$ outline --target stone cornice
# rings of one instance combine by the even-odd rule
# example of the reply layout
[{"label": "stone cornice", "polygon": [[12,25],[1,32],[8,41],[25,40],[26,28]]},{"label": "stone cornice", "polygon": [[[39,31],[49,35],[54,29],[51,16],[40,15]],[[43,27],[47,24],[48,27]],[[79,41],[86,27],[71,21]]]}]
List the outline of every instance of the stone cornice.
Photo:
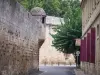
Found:
[{"label": "stone cornice", "polygon": [[91,26],[92,24],[100,13],[100,2],[97,7],[94,11],[89,21],[83,31],[82,36],[83,37],[87,32]]}]

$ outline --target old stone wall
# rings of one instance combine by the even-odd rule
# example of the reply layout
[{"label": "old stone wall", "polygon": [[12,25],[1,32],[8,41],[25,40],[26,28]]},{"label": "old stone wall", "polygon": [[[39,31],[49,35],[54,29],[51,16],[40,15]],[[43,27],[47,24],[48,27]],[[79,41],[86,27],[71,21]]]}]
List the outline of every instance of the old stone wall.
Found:
[{"label": "old stone wall", "polygon": [[[41,18],[38,16],[33,16],[28,12],[18,3],[14,0],[0,0],[0,75],[25,75],[30,73],[31,71],[38,70],[39,52],[39,39],[42,37],[38,36],[43,33],[39,33],[42,31],[43,32],[45,27],[41,22]],[[44,40],[43,36],[42,39]],[[44,35],[44,32],[43,34]]]}]

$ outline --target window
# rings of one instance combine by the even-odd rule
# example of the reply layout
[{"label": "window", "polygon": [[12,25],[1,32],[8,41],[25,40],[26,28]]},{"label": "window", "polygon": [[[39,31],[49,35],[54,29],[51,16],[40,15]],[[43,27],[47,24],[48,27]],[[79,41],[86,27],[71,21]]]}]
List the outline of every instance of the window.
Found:
[{"label": "window", "polygon": [[44,25],[46,17],[44,15],[42,18],[42,22]]}]

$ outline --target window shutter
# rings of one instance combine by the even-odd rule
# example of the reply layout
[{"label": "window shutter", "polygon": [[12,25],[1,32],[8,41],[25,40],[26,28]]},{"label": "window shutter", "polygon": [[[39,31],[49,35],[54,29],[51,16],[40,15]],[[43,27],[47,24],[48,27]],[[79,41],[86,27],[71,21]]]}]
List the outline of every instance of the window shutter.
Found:
[{"label": "window shutter", "polygon": [[87,62],[90,62],[90,33],[88,33],[87,36]]},{"label": "window shutter", "polygon": [[86,36],[83,41],[83,61],[86,61]]},{"label": "window shutter", "polygon": [[86,36],[84,40],[85,50],[84,48],[85,51],[84,56],[85,54],[85,59],[84,57],[86,63],[87,61],[87,44],[86,40],[87,42],[87,38]]},{"label": "window shutter", "polygon": [[83,61],[83,41],[85,41],[81,39],[81,45],[80,56],[80,61]]},{"label": "window shutter", "polygon": [[95,28],[91,28],[91,52],[90,57],[91,55],[90,61],[91,63],[95,63],[95,38],[96,40],[95,33]]}]

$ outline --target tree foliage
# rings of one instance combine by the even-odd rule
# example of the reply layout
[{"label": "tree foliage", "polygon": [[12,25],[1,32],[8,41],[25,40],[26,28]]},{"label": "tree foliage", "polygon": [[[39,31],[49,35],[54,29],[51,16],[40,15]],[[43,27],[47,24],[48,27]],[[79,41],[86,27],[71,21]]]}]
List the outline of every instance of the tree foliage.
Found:
[{"label": "tree foliage", "polygon": [[47,15],[55,16],[64,17],[64,16],[66,12],[66,2],[64,2],[68,0],[18,0],[29,12],[32,8],[37,7],[41,7],[46,11]]},{"label": "tree foliage", "polygon": [[55,30],[57,33],[55,34],[51,34],[54,39],[53,42],[53,46],[56,48],[58,48],[56,49],[65,53],[74,53],[77,49],[78,51],[79,47],[76,47],[75,44],[75,40],[76,38],[80,38],[81,36],[81,16],[80,1],[78,0],[66,0],[68,1],[64,2],[66,5],[66,10],[65,8],[66,12],[64,16],[65,20],[65,24],[61,24],[63,25],[57,27]]},{"label": "tree foliage", "polygon": [[43,5],[43,1],[41,0],[17,0],[29,11],[34,7],[42,7]]}]

